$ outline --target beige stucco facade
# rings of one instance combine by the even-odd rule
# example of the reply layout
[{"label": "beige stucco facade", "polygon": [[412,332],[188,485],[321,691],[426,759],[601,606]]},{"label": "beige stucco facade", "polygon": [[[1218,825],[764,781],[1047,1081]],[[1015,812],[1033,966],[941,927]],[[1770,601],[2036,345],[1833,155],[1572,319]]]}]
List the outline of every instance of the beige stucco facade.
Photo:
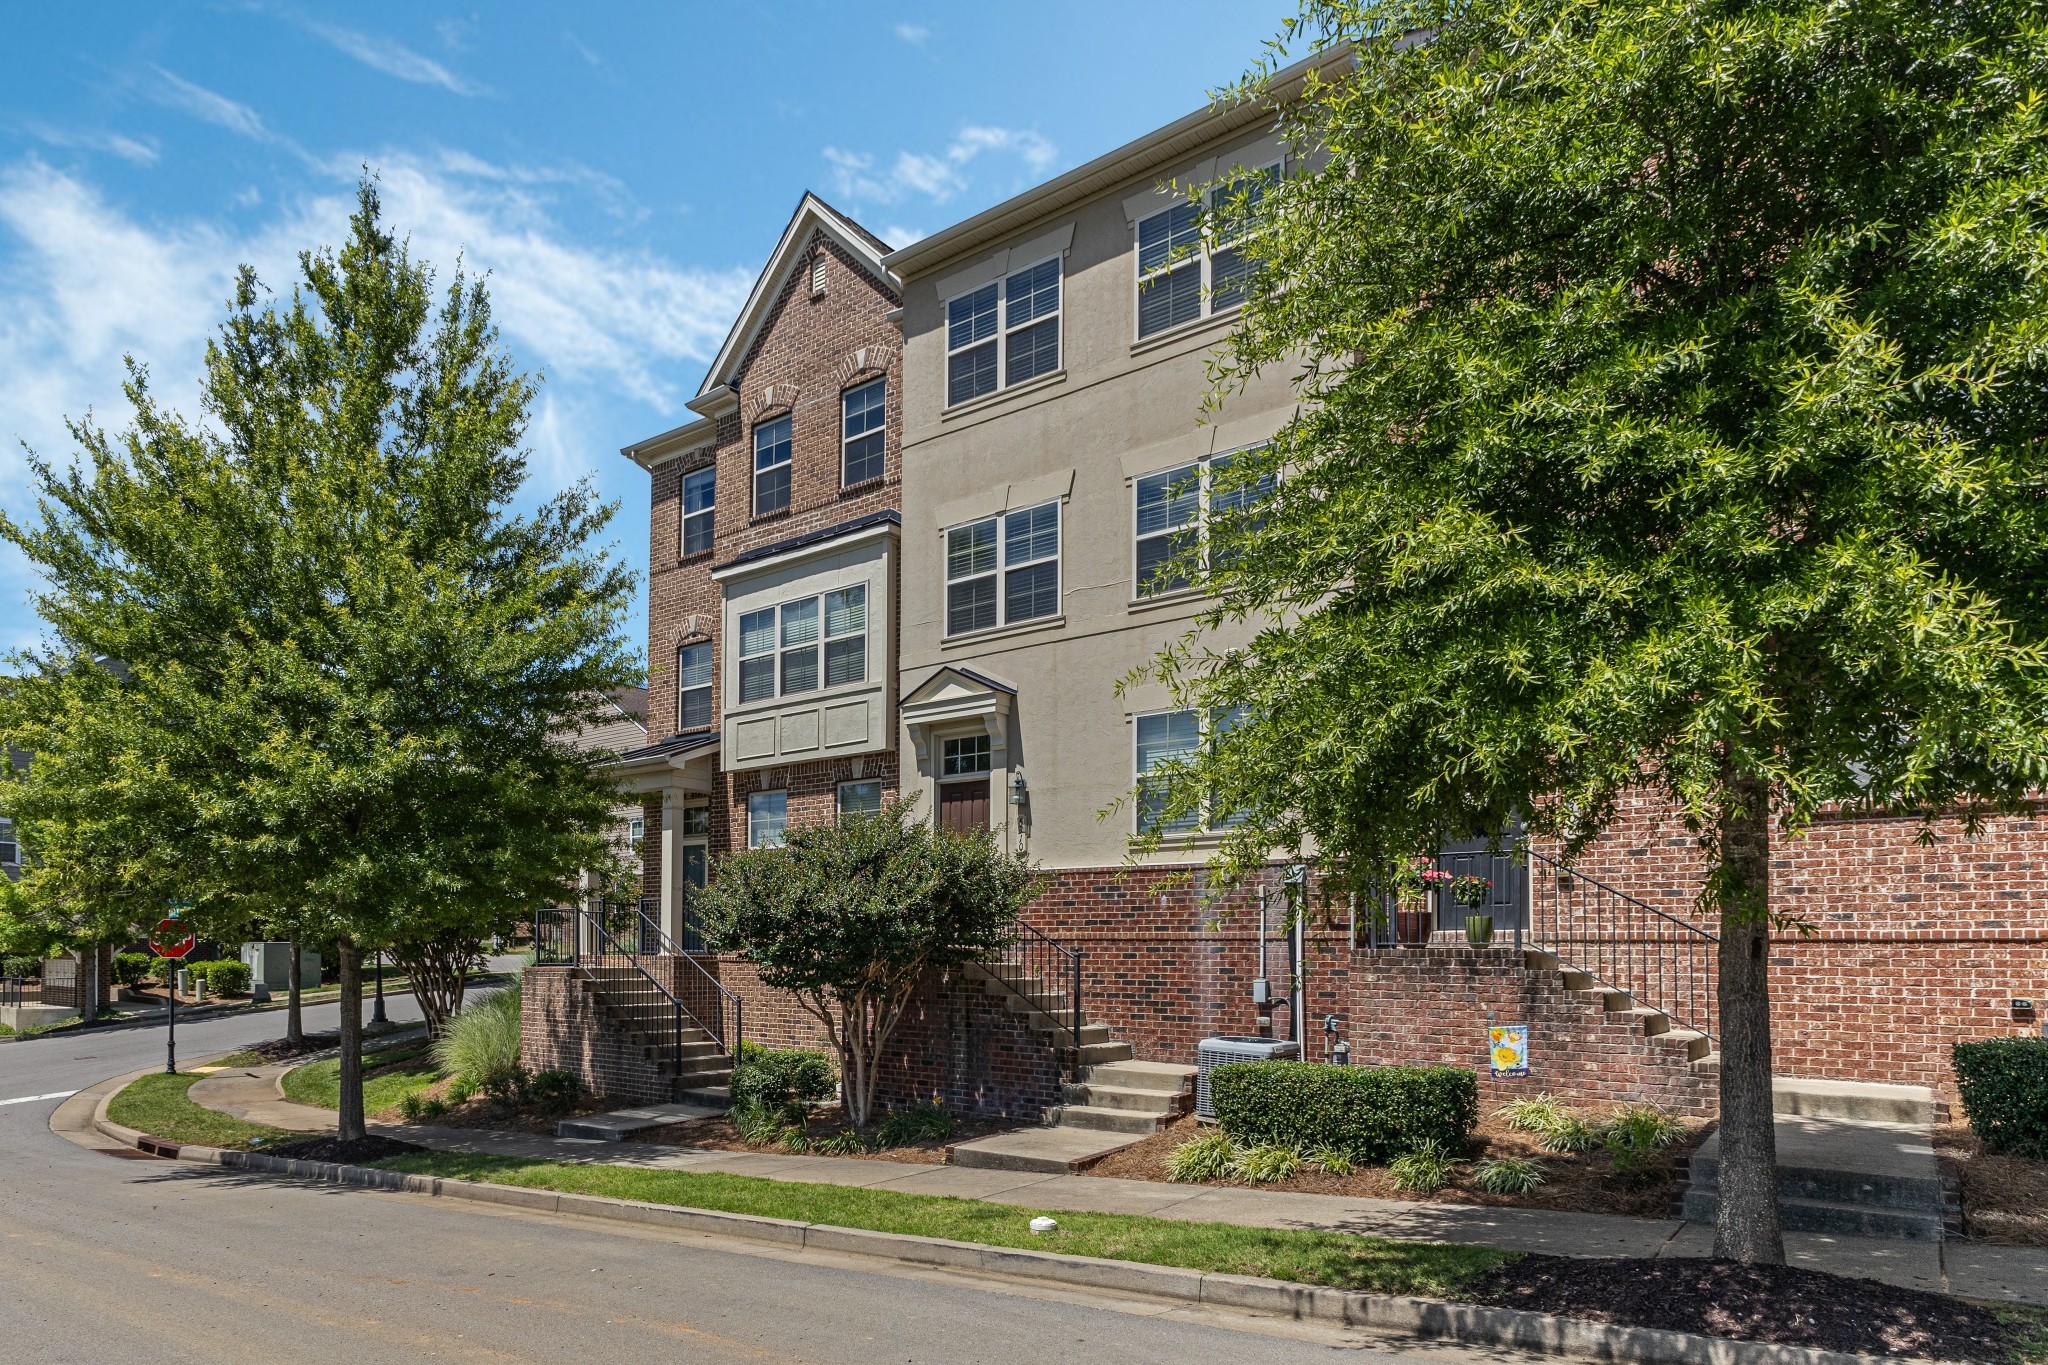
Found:
[{"label": "beige stucco facade", "polygon": [[[1137,553],[1137,482],[1266,440],[1296,411],[1287,374],[1270,373],[1205,417],[1208,360],[1227,337],[1236,311],[1203,305],[1200,316],[1139,336],[1138,223],[1175,202],[1160,183],[1200,184],[1239,166],[1268,166],[1283,157],[1268,120],[1243,110],[1194,116],[887,259],[903,281],[904,393],[901,655],[903,789],[939,806],[948,738],[987,735],[992,794],[987,819],[1048,869],[1106,867],[1125,860],[1135,827],[1136,717],[1169,706],[1163,687],[1148,682],[1119,691],[1117,683],[1188,631],[1204,601],[1199,590],[1141,595]],[[956,629],[968,612],[948,613],[948,532],[994,516],[998,539],[1009,535],[1008,513],[1057,505],[1059,539],[1057,609],[1013,624],[1001,608],[977,629]],[[1007,323],[1018,282],[1050,258],[1059,261],[1059,353],[1056,368],[972,397],[949,385],[949,354],[968,333],[948,327],[948,302],[997,283]],[[1207,841],[1199,836],[1156,855],[1167,863],[1198,860]]]}]

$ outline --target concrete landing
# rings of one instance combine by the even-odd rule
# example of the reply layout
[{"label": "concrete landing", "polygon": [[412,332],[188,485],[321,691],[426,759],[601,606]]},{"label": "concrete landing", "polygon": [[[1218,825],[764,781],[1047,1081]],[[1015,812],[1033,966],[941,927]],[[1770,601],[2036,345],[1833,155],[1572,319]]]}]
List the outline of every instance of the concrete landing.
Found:
[{"label": "concrete landing", "polygon": [[722,1116],[726,1107],[694,1103],[671,1103],[630,1108],[562,1120],[557,1125],[557,1135],[564,1138],[576,1138],[620,1142],[633,1133],[678,1122]]},{"label": "concrete landing", "polygon": [[1070,1127],[1044,1127],[1002,1133],[957,1144],[949,1150],[949,1163],[958,1167],[1062,1174],[1078,1170],[1096,1159],[1135,1144],[1155,1129],[1150,1125],[1138,1133],[1123,1133],[1102,1129]]},{"label": "concrete landing", "polygon": [[[1945,1197],[1927,1127],[1920,1125],[1871,1123],[1779,1113],[1775,1121],[1781,1222],[1788,1231],[1939,1242],[1945,1234]],[[1712,1224],[1717,1206],[1720,1135],[1717,1131],[1691,1157],[1691,1185],[1685,1197],[1685,1215],[1692,1221]]]},{"label": "concrete landing", "polygon": [[1932,1089],[1922,1086],[1854,1082],[1774,1076],[1772,1086],[1775,1113],[1812,1118],[1928,1126],[1940,1119]]}]

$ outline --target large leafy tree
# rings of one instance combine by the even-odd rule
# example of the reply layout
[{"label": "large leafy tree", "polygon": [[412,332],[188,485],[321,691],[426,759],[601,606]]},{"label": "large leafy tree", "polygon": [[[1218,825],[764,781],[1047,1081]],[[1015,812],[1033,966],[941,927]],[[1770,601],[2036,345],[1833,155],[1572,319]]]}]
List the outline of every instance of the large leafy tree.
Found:
[{"label": "large leafy tree", "polygon": [[[1272,366],[1294,374],[1304,413],[1274,444],[1219,475],[1224,493],[1278,486],[1255,511],[1216,518],[1209,627],[1251,622],[1249,644],[1199,632],[1156,666],[1189,705],[1242,718],[1166,779],[1170,812],[1214,801],[1240,814],[1220,861],[1243,873],[1277,846],[1312,849],[1330,875],[1363,883],[1442,837],[1492,832],[1517,814],[1576,854],[1633,790],[1659,792],[1684,813],[1711,867],[1703,907],[1718,916],[1723,1156],[1718,1254],[1778,1261],[1766,944],[1773,925],[1769,840],[1796,834],[1826,802],[1925,814],[2017,804],[2048,772],[2048,451],[2043,448],[2048,329],[2048,36],[2041,7],[2021,0],[1622,0],[1461,0],[1457,3],[1307,3],[1290,37],[1356,44],[1356,58],[1278,115],[1307,166],[1260,202],[1251,299],[1215,370],[1219,396]],[[1258,71],[1235,96],[1263,98]]]},{"label": "large leafy tree", "polygon": [[360,962],[366,948],[453,941],[463,955],[520,909],[546,898],[600,853],[613,795],[565,735],[608,690],[637,680],[637,663],[621,634],[632,578],[590,544],[612,513],[579,485],[518,516],[509,507],[527,475],[521,441],[533,386],[500,352],[483,283],[459,273],[443,292],[383,225],[374,185],[364,184],[344,247],[301,256],[302,279],[288,302],[271,303],[247,271],[207,361],[200,422],[164,410],[136,372],[127,385],[134,421],[117,441],[89,423],[73,427],[82,455],[68,471],[34,462],[40,516],[0,526],[44,576],[35,601],[54,639],[0,700],[0,736],[35,756],[4,798],[34,856],[20,890],[29,902],[86,904],[111,923],[145,923],[171,897],[188,902],[197,927],[225,936],[260,918],[338,940],[343,994],[342,1135],[361,1136]]},{"label": "large leafy tree", "polygon": [[872,816],[843,816],[837,823],[791,828],[783,846],[730,854],[700,901],[708,938],[716,950],[742,955],[757,966],[764,986],[792,992],[803,1009],[818,1021],[839,1056],[843,1096],[848,1116],[858,1128],[870,1125],[884,1049],[928,973],[983,959],[1013,935],[1018,912],[1036,890],[1037,876],[1022,856],[1002,854],[990,833],[958,834],[911,817],[909,802],[892,802]]}]

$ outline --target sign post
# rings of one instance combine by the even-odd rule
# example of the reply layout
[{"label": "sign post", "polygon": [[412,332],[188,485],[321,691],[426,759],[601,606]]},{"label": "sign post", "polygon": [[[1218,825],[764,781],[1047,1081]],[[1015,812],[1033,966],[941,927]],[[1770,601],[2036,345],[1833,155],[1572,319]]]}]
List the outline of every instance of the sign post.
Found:
[{"label": "sign post", "polygon": [[148,938],[152,950],[170,964],[167,968],[167,1055],[166,1074],[177,1075],[175,1045],[176,963],[190,953],[195,945],[195,938],[177,918],[175,910],[171,916],[159,921]]}]

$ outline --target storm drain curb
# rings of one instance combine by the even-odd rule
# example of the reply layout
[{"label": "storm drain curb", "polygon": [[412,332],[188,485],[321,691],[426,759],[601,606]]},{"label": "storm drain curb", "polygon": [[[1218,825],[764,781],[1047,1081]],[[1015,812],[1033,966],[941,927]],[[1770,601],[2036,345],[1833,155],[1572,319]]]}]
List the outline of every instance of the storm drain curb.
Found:
[{"label": "storm drain curb", "polygon": [[1335,1289],[1259,1278],[793,1221],[740,1214],[445,1178],[174,1143],[110,1122],[103,1098],[94,1119],[100,1132],[152,1155],[328,1184],[454,1199],[750,1240],[788,1248],[856,1254],[908,1263],[1266,1313],[1419,1338],[1529,1351],[1584,1360],[1652,1365],[1878,1365],[1902,1360],[1604,1324],[1528,1311]]}]

